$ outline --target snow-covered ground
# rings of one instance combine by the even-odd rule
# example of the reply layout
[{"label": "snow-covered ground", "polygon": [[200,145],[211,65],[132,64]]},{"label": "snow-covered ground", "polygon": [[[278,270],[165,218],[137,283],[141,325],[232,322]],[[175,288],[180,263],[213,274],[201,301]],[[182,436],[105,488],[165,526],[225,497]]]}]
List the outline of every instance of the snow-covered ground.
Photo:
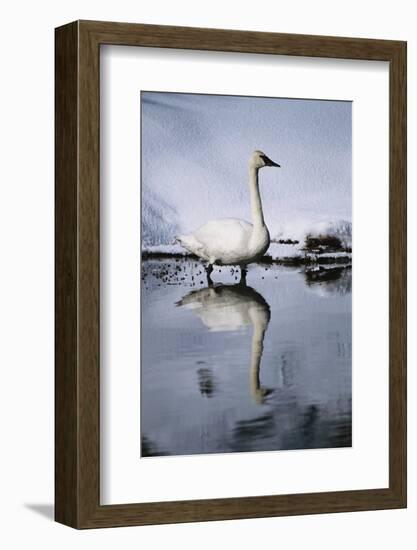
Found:
[{"label": "snow-covered ground", "polygon": [[146,253],[152,255],[180,255],[187,256],[191,254],[179,244],[161,244],[159,245],[142,245],[142,253]]},{"label": "snow-covered ground", "polygon": [[298,258],[302,259],[306,258],[310,261],[320,258],[324,258],[329,259],[333,258],[336,260],[342,258],[347,258],[351,259],[351,253],[342,251],[334,252],[325,252],[317,254],[303,250],[303,244],[289,245],[287,244],[271,243],[267,253],[273,260],[292,259]]},{"label": "snow-covered ground", "polygon": [[[296,260],[312,262],[318,261],[322,258],[327,260],[344,258],[350,261],[353,254],[342,251],[338,252],[325,252],[316,254],[303,250],[303,244],[283,244],[272,242],[268,250],[266,255],[270,257],[273,261],[290,260]],[[150,245],[142,247],[142,252],[147,254],[156,256],[161,255],[177,255],[188,256],[191,254],[179,244],[171,244],[169,245]]]},{"label": "snow-covered ground", "polygon": [[286,239],[297,240],[303,244],[307,235],[312,237],[327,236],[337,237],[341,242],[344,248],[348,248],[352,246],[352,225],[350,221],[344,219],[314,222],[305,220],[301,217],[285,224],[279,229],[272,233],[272,239],[277,241]]}]

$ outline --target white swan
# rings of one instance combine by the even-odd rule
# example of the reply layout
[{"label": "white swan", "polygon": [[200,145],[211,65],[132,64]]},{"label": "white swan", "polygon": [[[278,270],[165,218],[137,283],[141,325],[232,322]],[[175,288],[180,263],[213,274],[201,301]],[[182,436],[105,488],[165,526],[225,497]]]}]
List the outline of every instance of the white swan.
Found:
[{"label": "white swan", "polygon": [[189,235],[179,235],[176,240],[186,249],[207,262],[206,270],[209,280],[214,264],[221,265],[239,265],[242,270],[242,278],[245,274],[245,266],[263,256],[269,247],[270,241],[269,232],[264,220],[261,199],[259,190],[258,173],[260,169],[266,166],[281,167],[262,152],[257,149],[251,156],[249,164],[249,183],[252,219],[252,224],[240,219],[232,218],[213,220],[208,222]]}]

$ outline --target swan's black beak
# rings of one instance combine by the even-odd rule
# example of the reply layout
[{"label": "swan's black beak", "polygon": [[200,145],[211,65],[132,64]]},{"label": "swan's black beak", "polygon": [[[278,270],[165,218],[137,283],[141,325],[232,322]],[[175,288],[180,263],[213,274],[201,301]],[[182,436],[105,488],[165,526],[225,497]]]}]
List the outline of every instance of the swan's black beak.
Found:
[{"label": "swan's black beak", "polygon": [[273,161],[268,157],[266,155],[262,155],[264,156],[262,157],[264,161],[266,166],[277,167],[281,167],[281,166]]}]

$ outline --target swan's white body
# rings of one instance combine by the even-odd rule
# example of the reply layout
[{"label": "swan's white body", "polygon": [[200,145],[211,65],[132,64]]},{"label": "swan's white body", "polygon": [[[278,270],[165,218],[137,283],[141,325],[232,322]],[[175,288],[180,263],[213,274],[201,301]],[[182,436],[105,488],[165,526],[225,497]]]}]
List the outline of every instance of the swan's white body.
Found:
[{"label": "swan's white body", "polygon": [[270,245],[270,237],[266,224],[261,227],[255,227],[246,221],[234,218],[228,218],[209,221],[190,235],[179,236],[178,239],[184,248],[211,264],[226,265],[245,265],[264,255]]},{"label": "swan's white body", "polygon": [[279,166],[259,151],[255,151],[251,158],[249,166],[249,184],[251,204],[252,224],[240,219],[232,218],[213,220],[206,223],[190,235],[183,235],[176,237],[180,244],[189,251],[207,262],[210,266],[214,264],[221,265],[237,265],[244,266],[256,260],[265,254],[268,249],[270,242],[269,232],[264,220],[261,199],[259,190],[258,173],[259,169],[265,166]]}]

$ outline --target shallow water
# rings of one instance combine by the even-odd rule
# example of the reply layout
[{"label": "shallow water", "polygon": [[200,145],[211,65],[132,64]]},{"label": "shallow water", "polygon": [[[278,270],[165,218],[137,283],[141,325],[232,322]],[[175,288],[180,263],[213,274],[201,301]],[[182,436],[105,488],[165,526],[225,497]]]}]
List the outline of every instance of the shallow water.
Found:
[{"label": "shallow water", "polygon": [[239,284],[240,272],[224,267],[213,272],[214,286],[209,287],[201,263],[187,259],[164,258],[143,260],[142,270],[141,455],[146,456],[342,447],[351,446],[351,268],[336,266],[306,271],[305,267],[292,268],[275,265],[253,265],[249,267],[246,286]]}]

